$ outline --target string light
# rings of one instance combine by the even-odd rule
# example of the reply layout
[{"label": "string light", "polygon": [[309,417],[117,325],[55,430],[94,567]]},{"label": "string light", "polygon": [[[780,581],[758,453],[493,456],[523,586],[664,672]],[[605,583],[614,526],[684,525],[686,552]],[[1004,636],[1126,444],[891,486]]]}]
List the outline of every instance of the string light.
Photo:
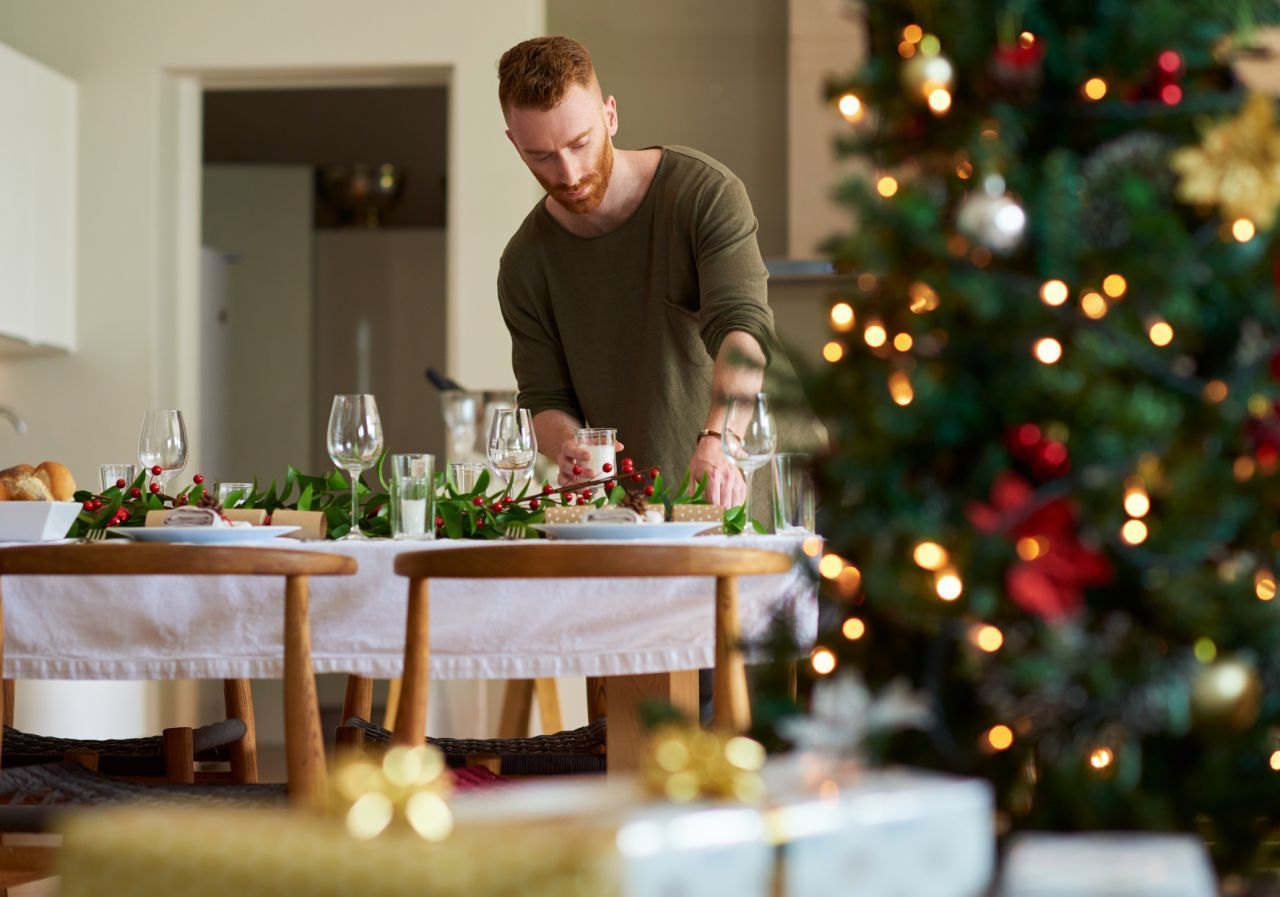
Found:
[{"label": "string light", "polygon": [[1098,293],[1094,291],[1089,291],[1082,296],[1080,301],[1082,312],[1091,319],[1098,320],[1104,317],[1108,311],[1108,306],[1105,299]]},{"label": "string light", "polygon": [[834,553],[829,553],[823,556],[819,564],[819,573],[824,578],[833,580],[837,578],[845,566],[844,560]]},{"label": "string light", "polygon": [[1056,363],[1061,359],[1063,352],[1061,343],[1053,338],[1042,338],[1033,345],[1033,353],[1037,360],[1044,364],[1049,365]]},{"label": "string light", "polygon": [[1004,638],[1002,632],[996,627],[989,624],[976,624],[970,629],[969,639],[975,646],[988,653],[993,653],[999,650],[1003,644]]},{"label": "string light", "polygon": [[913,347],[914,343],[913,337],[909,334],[904,332],[896,335],[893,340],[893,345],[896,350],[900,352],[907,352]]},{"label": "string light", "polygon": [[883,175],[877,182],[876,188],[878,193],[885,198],[890,198],[898,192],[899,186],[898,181],[892,175]]},{"label": "string light", "polygon": [[818,556],[821,551],[822,545],[822,541],[821,537],[815,536],[810,536],[803,541],[802,545],[802,549],[806,556],[813,558]]},{"label": "string light", "polygon": [[950,108],[952,104],[952,97],[949,91],[944,88],[939,87],[929,92],[927,99],[928,106],[933,113],[939,115],[945,114]]},{"label": "string light", "polygon": [[1253,222],[1246,218],[1239,218],[1234,221],[1231,226],[1231,233],[1234,239],[1242,243],[1252,240],[1256,233],[1256,228]]},{"label": "string light", "polygon": [[971,261],[976,267],[983,268],[989,265],[993,259],[992,251],[984,246],[977,246],[972,251],[970,257]]},{"label": "string light", "polygon": [[813,671],[819,675],[827,675],[834,671],[837,665],[837,660],[835,654],[827,648],[820,647],[813,650],[810,661]]},{"label": "string light", "polygon": [[844,357],[845,349],[841,343],[833,340],[826,343],[823,347],[822,353],[824,360],[830,363],[834,363],[838,362]]},{"label": "string light", "polygon": [[1138,518],[1146,516],[1150,509],[1150,502],[1149,497],[1143,489],[1132,489],[1127,491],[1124,500],[1124,509],[1131,517]]},{"label": "string light", "polygon": [[1148,329],[1148,337],[1153,344],[1159,347],[1164,347],[1169,345],[1172,341],[1174,337],[1173,327],[1163,320],[1157,320],[1152,322]]},{"label": "string light", "polygon": [[1193,652],[1197,660],[1204,664],[1210,663],[1217,657],[1217,648],[1215,643],[1207,637],[1200,637],[1195,642],[1193,646]]},{"label": "string light", "polygon": [[878,348],[884,345],[887,340],[887,332],[883,325],[878,322],[873,322],[869,323],[864,332],[864,339],[868,346],[872,348]]},{"label": "string light", "polygon": [[1093,101],[1097,101],[1102,99],[1106,95],[1108,88],[1107,82],[1103,79],[1099,77],[1092,77],[1086,81],[1082,88],[1082,92],[1086,99]]},{"label": "string light", "polygon": [[1203,390],[1204,399],[1211,404],[1218,404],[1224,401],[1228,397],[1229,389],[1226,383],[1218,378],[1207,382]]},{"label": "string light", "polygon": [[902,34],[903,39],[911,43],[917,43],[923,38],[924,34],[922,27],[914,22],[904,27]]},{"label": "string light", "polygon": [[916,545],[913,551],[913,561],[923,569],[933,572],[940,570],[948,563],[949,557],[945,548],[935,542],[929,541],[922,541]]},{"label": "string light", "polygon": [[1272,770],[1275,771],[1280,771],[1280,750],[1276,750],[1271,754],[1269,763]]},{"label": "string light", "polygon": [[860,587],[862,577],[860,571],[856,566],[849,564],[842,569],[836,579],[836,586],[842,596],[848,598],[855,597]]},{"label": "string light", "polygon": [[1175,51],[1170,49],[1160,53],[1158,57],[1158,67],[1167,74],[1176,74],[1182,66],[1182,57]]},{"label": "string light", "polygon": [[1036,41],[1036,36],[1029,31],[1023,31],[1019,36],[1019,45],[1024,49],[1030,48]]},{"label": "string light", "polygon": [[1015,546],[1016,552],[1021,559],[1029,562],[1047,554],[1050,543],[1048,539],[1042,536],[1020,537]]},{"label": "string light", "polygon": [[1136,546],[1144,542],[1148,536],[1148,527],[1143,521],[1136,519],[1130,519],[1123,526],[1121,530],[1121,537],[1124,542],[1131,546]]},{"label": "string light", "polygon": [[869,272],[863,272],[858,275],[857,282],[859,289],[866,293],[871,293],[876,289],[878,281],[875,275]]},{"label": "string light", "polygon": [[1236,480],[1241,483],[1246,482],[1253,477],[1256,471],[1256,465],[1253,459],[1247,456],[1239,456],[1233,463],[1233,474]]},{"label": "string light", "polygon": [[898,51],[901,57],[905,59],[912,58],[916,52],[916,45],[909,41],[904,40],[898,44]]},{"label": "string light", "polygon": [[1275,598],[1277,591],[1277,584],[1274,574],[1269,570],[1263,569],[1255,573],[1254,581],[1255,587],[1255,593],[1258,599],[1264,601],[1270,601]]},{"label": "string light", "polygon": [[897,405],[905,407],[914,400],[914,391],[908,375],[903,371],[895,371],[888,378],[888,388],[891,398]]},{"label": "string light", "polygon": [[850,617],[843,622],[842,629],[842,633],[847,640],[856,641],[862,638],[866,632],[866,625],[861,619],[854,617]]},{"label": "string light", "polygon": [[939,598],[949,602],[957,600],[963,592],[963,582],[957,573],[953,570],[948,569],[938,574],[935,581],[935,590]]},{"label": "string light", "polygon": [[923,54],[930,56],[935,56],[941,51],[941,44],[939,39],[936,35],[930,34],[924,34],[919,42],[920,49]]},{"label": "string light", "polygon": [[865,113],[864,107],[860,99],[854,93],[845,93],[838,100],[838,109],[842,117],[847,121],[851,123],[856,123],[862,120]]},{"label": "string light", "polygon": [[1108,747],[1097,747],[1091,753],[1089,757],[1089,762],[1091,767],[1096,770],[1102,770],[1110,766],[1114,758],[1113,752]]},{"label": "string light", "polygon": [[957,163],[955,170],[956,176],[963,180],[969,179],[972,175],[973,171],[973,164],[966,159]]},{"label": "string light", "polygon": [[1054,307],[1063,305],[1068,299],[1069,291],[1065,282],[1059,279],[1052,279],[1044,282],[1040,290],[1040,298],[1047,305]]},{"label": "string light", "polygon": [[1102,287],[1106,295],[1114,299],[1118,299],[1122,297],[1127,290],[1127,281],[1123,276],[1117,273],[1113,273],[1106,276],[1103,281]]},{"label": "string light", "polygon": [[914,281],[908,286],[909,309],[916,314],[922,314],[931,311],[936,310],[939,304],[939,297],[932,287],[922,281]]},{"label": "string light", "polygon": [[1265,395],[1259,394],[1253,394],[1248,401],[1248,408],[1250,415],[1256,419],[1262,420],[1272,415],[1273,409],[1273,404]]},{"label": "string light", "polygon": [[1166,84],[1161,88],[1160,95],[1162,102],[1171,106],[1176,105],[1182,100],[1183,94],[1182,88],[1176,84]]},{"label": "string light", "polygon": [[986,734],[986,741],[994,750],[1001,751],[1007,749],[1013,744],[1014,738],[1014,734],[1011,728],[1003,724],[999,724],[990,728]]},{"label": "string light", "polygon": [[835,304],[830,311],[830,318],[833,328],[838,331],[845,332],[851,330],[855,322],[855,315],[854,310],[850,304],[842,301]]}]

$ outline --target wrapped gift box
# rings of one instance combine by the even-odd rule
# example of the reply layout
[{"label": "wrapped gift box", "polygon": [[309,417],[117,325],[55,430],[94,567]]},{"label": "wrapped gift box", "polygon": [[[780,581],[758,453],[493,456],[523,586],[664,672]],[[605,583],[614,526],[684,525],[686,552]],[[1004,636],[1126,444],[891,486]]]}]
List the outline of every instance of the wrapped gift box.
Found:
[{"label": "wrapped gift box", "polygon": [[369,842],[352,839],[338,821],[277,811],[114,809],[81,814],[66,823],[62,870],[64,897],[112,894],[121,897],[311,895],[423,895],[427,897],[494,897],[511,894],[598,897],[747,897],[853,895],[860,897],[980,897],[991,882],[994,848],[992,796],[988,784],[903,770],[819,775],[797,758],[771,761],[764,774],[771,798],[764,807],[714,802],[679,805],[651,801],[633,780],[619,777],[522,784],[454,798],[455,830],[444,842],[428,843],[405,831],[390,831]]}]

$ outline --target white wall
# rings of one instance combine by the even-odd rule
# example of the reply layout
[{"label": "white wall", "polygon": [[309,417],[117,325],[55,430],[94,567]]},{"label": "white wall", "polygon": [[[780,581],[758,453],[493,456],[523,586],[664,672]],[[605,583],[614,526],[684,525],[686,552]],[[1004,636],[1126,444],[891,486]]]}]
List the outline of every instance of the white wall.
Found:
[{"label": "white wall", "polygon": [[225,0],[221,2],[114,0],[110,2],[0,0],[0,41],[73,78],[79,85],[78,351],[73,355],[0,361],[0,402],[14,405],[31,425],[25,438],[0,429],[0,464],[56,458],[68,463],[79,481],[93,483],[99,461],[134,455],[141,412],[149,405],[198,405],[196,363],[199,264],[198,167],[193,172],[183,162],[198,159],[198,82],[182,79],[245,70],[269,77],[301,71],[449,68],[450,76],[448,300],[450,373],[464,382],[509,381],[507,340],[493,293],[498,258],[505,241],[538,197],[535,183],[511,155],[496,100],[496,61],[504,49],[543,30],[545,0],[489,0],[464,4],[447,0],[374,0],[358,5],[337,0]]}]

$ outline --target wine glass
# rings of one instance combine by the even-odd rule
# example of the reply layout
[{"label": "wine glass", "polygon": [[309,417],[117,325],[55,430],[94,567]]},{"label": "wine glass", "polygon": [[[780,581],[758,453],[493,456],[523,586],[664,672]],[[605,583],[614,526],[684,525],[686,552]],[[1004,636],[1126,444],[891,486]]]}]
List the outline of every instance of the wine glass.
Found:
[{"label": "wine glass", "polygon": [[775,452],[777,444],[777,431],[769,408],[766,394],[761,392],[753,395],[731,396],[727,402],[725,424],[723,428],[722,447],[726,456],[743,474],[746,485],[745,513],[749,525],[753,518],[751,512],[752,476],[756,470],[768,463]]},{"label": "wine glass", "polygon": [[188,442],[183,416],[179,410],[170,409],[146,410],[143,418],[139,439],[139,462],[149,474],[158,465],[162,470],[157,477],[162,495],[167,493],[167,484],[172,476],[185,468],[188,457]]},{"label": "wine glass", "polygon": [[362,471],[373,465],[383,448],[383,434],[374,396],[367,394],[335,395],[327,428],[327,447],[329,455],[334,464],[348,473],[351,484],[351,528],[341,540],[362,540],[367,538],[360,530],[358,523],[357,485]]},{"label": "wine glass", "polygon": [[487,442],[487,457],[497,474],[509,485],[514,483],[517,478],[531,476],[537,452],[537,442],[529,409],[520,408],[499,408],[494,411]]}]

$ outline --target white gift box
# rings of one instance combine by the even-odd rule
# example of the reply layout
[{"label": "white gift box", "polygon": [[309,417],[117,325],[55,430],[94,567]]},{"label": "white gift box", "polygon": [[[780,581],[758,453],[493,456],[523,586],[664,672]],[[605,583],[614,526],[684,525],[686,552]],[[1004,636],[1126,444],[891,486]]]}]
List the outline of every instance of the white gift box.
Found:
[{"label": "white gift box", "polygon": [[1030,834],[1018,836],[1009,848],[1001,878],[1000,897],[1188,897],[1214,897],[1218,892],[1213,869],[1203,843],[1194,836],[1118,832],[1093,834]]}]

